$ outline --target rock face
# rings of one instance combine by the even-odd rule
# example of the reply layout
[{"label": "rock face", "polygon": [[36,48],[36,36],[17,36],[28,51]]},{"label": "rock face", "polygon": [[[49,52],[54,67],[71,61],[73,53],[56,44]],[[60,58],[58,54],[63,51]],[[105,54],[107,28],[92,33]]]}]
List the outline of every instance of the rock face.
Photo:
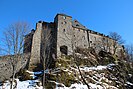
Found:
[{"label": "rock face", "polygon": [[[76,61],[74,61],[74,57],[72,56],[62,56],[62,58],[58,59],[56,63],[56,67],[54,70],[50,69],[50,71],[47,75],[47,82],[48,80],[47,87],[48,89],[50,88],[54,88],[57,86],[56,83],[57,82],[64,85],[65,86],[59,85],[58,86],[62,87],[66,86],[70,88],[71,84],[77,83],[75,84],[81,84],[81,83],[85,85],[87,83],[90,89],[132,89],[133,87],[133,67],[130,63],[123,60],[116,60],[119,62],[116,62],[115,58],[110,53],[104,52],[103,51],[99,53],[100,55],[97,54],[93,51],[88,49],[82,49],[82,53],[80,53],[80,50],[77,54],[76,52]],[[105,61],[103,64],[101,61],[101,60]],[[105,56],[101,55],[104,54]],[[52,81],[52,85],[51,83]],[[110,61],[111,60],[113,61]]]},{"label": "rock face", "polygon": [[12,77],[13,71],[13,63],[15,63],[15,71],[17,72],[21,69],[25,68],[27,65],[30,57],[30,53],[26,53],[28,54],[24,54],[20,56],[19,56],[19,60],[18,57],[18,56],[4,56],[0,57],[0,82],[5,80],[10,79],[11,75]]},{"label": "rock face", "polygon": [[[121,60],[115,57],[111,54],[107,52],[102,51],[97,54],[93,48],[84,49],[82,48],[78,48],[75,52],[75,56],[70,56],[62,55],[56,62],[56,66],[57,67],[49,69],[48,67],[45,71],[42,70],[38,72],[32,72],[26,71],[26,73],[22,72],[21,75],[20,79],[22,80],[27,79],[25,80],[35,79],[35,80],[37,79],[42,81],[43,77],[43,73],[45,72],[45,78],[46,76],[45,85],[45,89],[53,89],[57,87],[66,89],[70,88],[71,89],[75,88],[73,85],[77,84],[82,85],[84,85],[85,89],[131,89],[133,88],[133,65],[130,63],[124,60]],[[5,75],[9,72],[13,71],[12,70],[6,73],[5,71]],[[8,73],[7,79],[8,78],[10,77]],[[3,69],[7,67],[9,68],[9,66],[4,67]],[[29,76],[32,74],[33,77]],[[4,78],[6,77],[2,77],[0,78]],[[117,59],[117,63],[116,61]]]}]

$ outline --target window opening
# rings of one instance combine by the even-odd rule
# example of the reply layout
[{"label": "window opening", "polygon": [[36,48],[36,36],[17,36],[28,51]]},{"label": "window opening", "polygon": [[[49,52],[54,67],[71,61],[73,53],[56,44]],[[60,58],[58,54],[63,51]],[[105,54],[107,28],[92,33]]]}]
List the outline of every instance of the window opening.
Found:
[{"label": "window opening", "polygon": [[64,45],[60,47],[60,52],[63,54],[67,55],[68,51],[68,47]]}]

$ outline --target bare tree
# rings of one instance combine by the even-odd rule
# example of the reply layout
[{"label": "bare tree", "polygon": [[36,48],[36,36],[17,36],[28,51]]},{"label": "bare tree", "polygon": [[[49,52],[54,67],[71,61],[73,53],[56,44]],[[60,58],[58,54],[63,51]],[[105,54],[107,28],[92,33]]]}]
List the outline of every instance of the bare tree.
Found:
[{"label": "bare tree", "polygon": [[4,47],[2,47],[2,51],[3,51],[5,55],[10,55],[10,60],[12,67],[13,70],[11,85],[10,89],[13,89],[13,84],[16,72],[17,72],[17,65],[19,58],[20,60],[20,55],[22,56],[23,49],[24,45],[24,37],[27,33],[29,29],[29,24],[25,22],[18,22],[14,23],[10,25],[5,29],[4,34],[4,38],[3,38],[4,40],[3,41]]},{"label": "bare tree", "polygon": [[50,50],[51,46],[51,38],[52,40],[51,35],[51,30],[48,29],[44,30],[44,31],[42,35],[42,43],[41,47],[42,45],[41,54],[41,60],[43,61],[42,65],[43,63],[43,72],[44,70],[43,75],[43,89],[45,89],[45,79],[46,75],[45,77],[45,71],[48,67],[49,65],[48,63],[50,60],[49,61],[50,57],[49,59],[50,55],[51,48]]},{"label": "bare tree", "polygon": [[122,45],[124,42],[124,41],[121,36],[122,35],[117,34],[119,33],[114,32],[110,32],[109,35],[109,37],[113,39],[113,45],[112,43],[113,49],[113,54],[115,54],[118,47],[118,45]]},{"label": "bare tree", "polygon": [[127,59],[130,61],[133,61],[133,44],[130,44],[126,46]]}]

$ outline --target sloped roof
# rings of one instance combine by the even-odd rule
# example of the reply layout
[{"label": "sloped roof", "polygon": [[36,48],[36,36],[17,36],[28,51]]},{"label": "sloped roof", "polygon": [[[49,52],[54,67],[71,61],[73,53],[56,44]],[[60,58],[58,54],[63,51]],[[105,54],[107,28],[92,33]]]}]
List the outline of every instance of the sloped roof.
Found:
[{"label": "sloped roof", "polygon": [[75,27],[83,29],[87,29],[86,30],[88,29],[76,20],[73,20],[72,22],[72,26]]},{"label": "sloped roof", "polygon": [[66,16],[72,18],[71,16],[61,13],[58,13],[55,17],[59,15]]}]

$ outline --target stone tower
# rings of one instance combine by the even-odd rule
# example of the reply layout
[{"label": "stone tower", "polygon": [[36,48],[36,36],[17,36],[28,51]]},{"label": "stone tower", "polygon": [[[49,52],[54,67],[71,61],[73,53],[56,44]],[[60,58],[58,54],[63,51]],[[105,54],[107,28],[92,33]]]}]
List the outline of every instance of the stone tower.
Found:
[{"label": "stone tower", "polygon": [[57,56],[60,56],[62,52],[63,53],[67,55],[71,54],[72,49],[70,48],[72,48],[71,45],[72,47],[71,42],[72,34],[71,36],[72,26],[72,17],[67,15],[61,14],[57,14],[55,18],[56,27],[57,31]]},{"label": "stone tower", "polygon": [[31,52],[31,56],[29,64],[30,62],[29,67],[31,69],[33,69],[35,66],[36,68],[36,65],[40,63],[40,54],[41,40],[42,26],[42,22],[40,22],[36,24],[36,30],[33,36],[32,43]]},{"label": "stone tower", "polygon": [[55,21],[57,29],[57,57],[61,56],[63,54],[67,55],[71,55],[72,53],[76,47],[87,48],[89,47],[88,39],[88,35],[87,32],[88,34],[87,30],[88,31],[86,27],[81,24],[76,20],[72,20],[72,17],[64,14],[57,14],[55,18]]},{"label": "stone tower", "polygon": [[[56,43],[57,39],[56,40],[57,36],[56,38],[57,34],[57,30],[55,28],[55,23],[51,22],[50,23],[42,21],[39,21],[36,25],[36,29],[33,36],[31,50],[31,55],[29,65],[29,69],[33,69],[38,67],[42,67],[43,63],[44,65],[44,60],[45,58],[45,63],[47,66],[48,67],[54,67],[54,64],[51,63],[55,60],[52,57],[52,55],[55,55],[56,57],[56,45],[57,41]],[[47,61],[48,60],[50,61]]]}]

